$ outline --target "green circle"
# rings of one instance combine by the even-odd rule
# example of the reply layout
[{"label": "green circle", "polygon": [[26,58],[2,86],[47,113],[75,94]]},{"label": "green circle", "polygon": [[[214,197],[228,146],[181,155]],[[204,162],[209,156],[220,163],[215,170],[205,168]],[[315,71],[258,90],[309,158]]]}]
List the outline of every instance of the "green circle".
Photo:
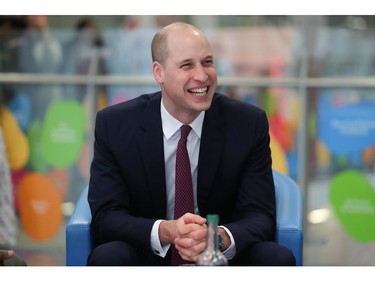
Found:
[{"label": "green circle", "polygon": [[31,168],[35,171],[42,173],[46,171],[48,166],[41,152],[41,143],[42,125],[39,121],[35,120],[30,124],[28,131],[29,148],[30,152],[30,156],[29,161]]},{"label": "green circle", "polygon": [[57,168],[65,168],[75,163],[79,156],[84,142],[86,118],[85,113],[81,104],[74,100],[62,100],[55,102],[49,107],[45,117],[44,124],[42,131],[41,147],[44,158],[53,166]]},{"label": "green circle", "polygon": [[338,219],[344,228],[352,238],[361,242],[366,242],[375,241],[375,191],[368,179],[364,175],[357,171],[353,170],[347,170],[335,176],[332,181],[330,188],[330,200],[336,215]]}]

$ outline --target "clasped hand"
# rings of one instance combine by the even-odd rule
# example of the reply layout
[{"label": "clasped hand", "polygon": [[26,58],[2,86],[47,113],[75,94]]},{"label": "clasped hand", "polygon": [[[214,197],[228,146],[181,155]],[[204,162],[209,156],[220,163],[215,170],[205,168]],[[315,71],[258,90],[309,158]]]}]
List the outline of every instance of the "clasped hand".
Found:
[{"label": "clasped hand", "polygon": [[162,245],[165,245],[173,243],[183,259],[187,261],[196,262],[196,261],[205,248],[207,231],[206,219],[198,215],[190,213],[186,213],[186,214],[176,220],[172,220],[164,221],[160,224],[159,231],[159,237]]},{"label": "clasped hand", "polygon": [[200,254],[204,251],[206,243],[207,227],[206,223],[206,219],[198,215],[188,213],[179,218],[176,222],[176,238],[174,239],[174,243],[175,247],[179,252],[181,256],[184,260],[195,262],[198,258]]}]

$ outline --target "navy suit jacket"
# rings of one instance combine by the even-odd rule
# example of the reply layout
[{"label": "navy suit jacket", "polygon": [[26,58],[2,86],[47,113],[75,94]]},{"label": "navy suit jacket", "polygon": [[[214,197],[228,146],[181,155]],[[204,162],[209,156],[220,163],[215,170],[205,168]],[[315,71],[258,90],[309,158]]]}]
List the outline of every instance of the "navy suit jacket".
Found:
[{"label": "navy suit jacket", "polygon": [[[166,218],[166,187],[162,129],[160,108],[161,92],[151,94],[143,95],[129,101],[105,108],[97,113],[95,132],[94,157],[92,162],[88,197],[92,215],[92,227],[95,239],[98,244],[114,240],[126,241],[147,252],[151,252],[150,233],[155,220]],[[204,217],[208,214],[218,214],[220,219],[219,223],[226,226],[231,232],[235,240],[237,255],[257,241],[274,240],[276,221],[275,192],[271,166],[272,162],[271,157],[268,120],[264,111],[257,107],[231,99],[217,92],[213,99],[212,105],[205,115],[203,125],[198,166],[197,199],[200,215]]]}]

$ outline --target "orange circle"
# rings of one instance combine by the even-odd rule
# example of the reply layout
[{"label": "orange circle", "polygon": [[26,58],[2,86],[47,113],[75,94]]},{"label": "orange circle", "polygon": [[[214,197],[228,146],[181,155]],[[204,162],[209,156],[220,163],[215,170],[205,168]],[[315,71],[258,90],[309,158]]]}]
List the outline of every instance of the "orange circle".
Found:
[{"label": "orange circle", "polygon": [[13,186],[14,200],[14,206],[17,211],[19,211],[19,195],[20,182],[21,182],[23,178],[27,173],[25,169],[20,169],[18,170],[12,170],[11,173],[11,177]]},{"label": "orange circle", "polygon": [[25,232],[34,240],[42,242],[54,238],[61,226],[63,218],[61,207],[61,194],[54,184],[46,177],[37,173],[30,173],[25,175],[20,184],[19,195],[20,220]]}]

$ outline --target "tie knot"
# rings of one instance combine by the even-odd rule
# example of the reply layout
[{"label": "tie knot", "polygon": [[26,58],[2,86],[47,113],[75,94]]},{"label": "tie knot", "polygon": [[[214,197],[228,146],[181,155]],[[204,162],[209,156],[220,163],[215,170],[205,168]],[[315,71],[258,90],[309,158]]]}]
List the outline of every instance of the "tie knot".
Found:
[{"label": "tie knot", "polygon": [[181,139],[187,139],[187,137],[190,132],[192,128],[188,125],[182,125],[181,128]]}]

